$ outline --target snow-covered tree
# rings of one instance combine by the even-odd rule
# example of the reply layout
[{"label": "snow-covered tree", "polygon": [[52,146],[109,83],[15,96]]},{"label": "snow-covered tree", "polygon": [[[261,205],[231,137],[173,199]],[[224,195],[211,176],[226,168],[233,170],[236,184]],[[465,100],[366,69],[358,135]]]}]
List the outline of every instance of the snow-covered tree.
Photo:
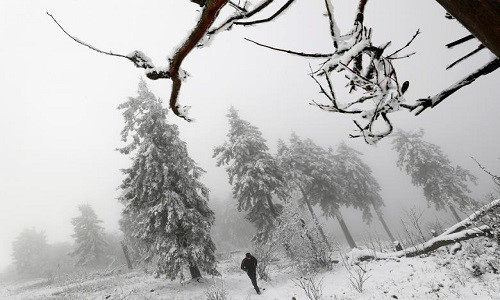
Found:
[{"label": "snow-covered tree", "polygon": [[134,214],[129,211],[128,213],[123,212],[120,220],[119,221],[120,230],[123,232],[123,240],[122,242],[125,246],[128,252],[129,258],[131,261],[131,263],[140,263],[144,261],[148,257],[147,252],[147,245],[148,243],[144,240],[139,238],[134,235],[135,230],[134,229],[136,224],[139,220],[137,218],[137,214]]},{"label": "snow-covered tree", "polygon": [[344,195],[346,202],[350,204],[355,208],[363,212],[363,219],[370,223],[371,217],[370,207],[373,207],[389,238],[394,242],[394,237],[391,232],[384,219],[382,210],[383,200],[379,194],[381,189],[376,179],[373,175],[371,169],[361,158],[362,153],[348,146],[343,141],[337,148],[337,154],[334,156],[337,163],[336,174],[344,179],[345,186],[344,191]]},{"label": "snow-covered tree", "polygon": [[423,138],[424,133],[422,129],[418,133],[407,132],[400,130],[395,134],[392,143],[394,148],[398,153],[397,166],[411,176],[412,182],[415,186],[419,186],[423,188],[425,196],[429,204],[434,204],[437,210],[443,209],[447,206],[458,221],[461,220],[454,207],[456,205],[462,210],[470,210],[475,201],[470,196],[469,183],[475,183],[476,177],[467,170],[458,165],[453,167],[452,163],[437,145],[424,141]]},{"label": "snow-covered tree", "polygon": [[340,188],[340,183],[341,179],[332,171],[333,166],[327,152],[322,148],[309,139],[301,140],[297,135],[293,133],[290,138],[288,146],[282,141],[278,141],[278,151],[277,158],[281,166],[285,171],[288,184],[292,191],[297,192],[301,197],[299,202],[306,206],[325,243],[331,248],[331,246],[323,230],[313,209],[313,205],[331,198],[332,193]]},{"label": "snow-covered tree", "polygon": [[237,110],[231,107],[227,116],[229,120],[230,129],[224,144],[215,148],[213,156],[217,158],[217,166],[227,166],[226,169],[234,198],[238,201],[237,210],[248,212],[247,217],[257,227],[256,241],[261,242],[266,240],[275,220],[279,215],[282,206],[273,202],[273,194],[282,200],[286,196],[284,175],[283,171],[278,165],[275,159],[269,152],[266,142],[258,128],[239,117]]},{"label": "snow-covered tree", "polygon": [[329,245],[324,242],[324,237],[316,223],[304,215],[299,205],[293,201],[287,201],[283,206],[282,212],[278,218],[279,226],[272,232],[270,240],[267,244],[276,245],[285,245],[285,252],[296,262],[299,269],[312,271],[312,269],[322,268],[331,266],[331,262],[328,254],[331,250]]},{"label": "snow-covered tree", "polygon": [[106,256],[108,248],[108,244],[105,239],[104,230],[100,223],[101,223],[92,207],[88,204],[84,204],[79,206],[80,215],[72,219],[71,222],[74,228],[74,233],[71,237],[75,238],[76,248],[71,254],[71,256],[77,256],[76,266],[85,266],[94,265],[102,263]]},{"label": "snow-covered tree", "polygon": [[301,201],[306,205],[324,240],[329,244],[323,231],[319,225],[318,220],[313,211],[313,205],[319,204],[326,216],[337,219],[342,230],[350,247],[355,248],[356,244],[345,222],[340,209],[341,206],[353,206],[364,211],[364,215],[369,216],[369,208],[371,203],[364,203],[357,199],[355,201],[353,196],[350,192],[349,178],[343,178],[346,176],[345,163],[340,161],[338,156],[330,149],[328,151],[317,145],[311,139],[301,140],[297,135],[292,134],[289,146],[280,141],[278,145],[278,157],[281,164],[286,171],[287,177],[290,180],[289,185],[301,194]]},{"label": "snow-covered tree", "polygon": [[132,235],[146,243],[149,256],[157,258],[156,271],[158,276],[163,275],[173,280],[179,276],[184,279],[183,268],[188,267],[192,278],[201,277],[201,270],[210,274],[218,274],[216,269],[215,246],[210,236],[210,230],[214,220],[214,214],[208,206],[209,194],[208,188],[199,181],[203,171],[188,154],[186,144],[180,138],[177,126],[166,123],[167,110],[162,107],[162,103],[147,87],[145,82],[141,79],[137,97],[131,97],[117,108],[124,110],[125,127],[122,132],[122,140],[129,143],[118,150],[123,154],[132,156],[132,167],[122,170],[126,176],[120,187],[122,194],[119,199],[125,206],[123,214],[133,217]]},{"label": "snow-covered tree", "polygon": [[12,249],[14,264],[19,274],[26,276],[27,275],[40,275],[45,265],[45,257],[48,247],[45,234],[42,232],[38,232],[33,228],[28,229],[24,229],[15,239],[12,244]]}]

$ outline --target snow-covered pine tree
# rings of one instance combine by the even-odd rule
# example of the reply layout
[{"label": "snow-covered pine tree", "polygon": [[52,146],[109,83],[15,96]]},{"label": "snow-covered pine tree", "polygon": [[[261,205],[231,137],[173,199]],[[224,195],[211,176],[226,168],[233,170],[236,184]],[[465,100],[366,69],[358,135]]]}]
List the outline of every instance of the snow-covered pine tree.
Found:
[{"label": "snow-covered pine tree", "polygon": [[180,138],[177,126],[166,123],[167,109],[163,109],[161,100],[156,98],[148,89],[145,82],[140,80],[137,97],[131,97],[117,108],[124,110],[125,127],[122,132],[122,140],[129,144],[117,150],[126,155],[133,154],[131,167],[123,170],[126,177],[120,186],[122,193],[120,200],[125,206],[123,213],[134,217],[133,235],[146,243],[149,256],[156,258],[156,275],[164,275],[172,280],[178,277],[184,279],[183,269],[188,266],[192,279],[201,277],[201,271],[214,275],[218,274],[216,269],[215,246],[210,236],[210,230],[214,220],[214,214],[208,206],[209,194],[208,188],[199,181],[203,171],[188,154],[186,144]]},{"label": "snow-covered pine tree", "polygon": [[448,158],[437,145],[427,142],[422,139],[424,133],[422,129],[417,133],[407,132],[400,130],[394,136],[392,143],[394,148],[398,153],[397,166],[402,170],[404,169],[411,177],[413,185],[423,187],[424,194],[429,204],[434,204],[437,210],[443,209],[447,205],[457,221],[462,221],[454,207],[455,204],[462,210],[469,210],[475,201],[470,197],[470,190],[467,183],[476,183],[476,178],[469,171],[458,165],[454,167]]},{"label": "snow-covered pine tree", "polygon": [[45,261],[46,257],[45,257],[48,247],[45,234],[42,232],[38,232],[33,228],[28,229],[24,229],[15,239],[12,244],[12,252],[14,264],[18,273],[24,276],[40,275],[44,268]]},{"label": "snow-covered pine tree", "polygon": [[71,222],[74,228],[74,233],[71,237],[75,238],[76,248],[70,255],[78,257],[77,258],[76,266],[86,266],[97,265],[103,263],[106,256],[108,245],[104,236],[104,230],[100,223],[101,223],[92,207],[89,204],[79,205],[80,216],[73,218]]},{"label": "snow-covered pine tree", "polygon": [[343,141],[337,148],[337,154],[334,156],[337,163],[337,175],[342,177],[347,186],[344,189],[346,201],[351,204],[355,208],[363,212],[363,219],[369,223],[371,219],[370,207],[372,206],[391,241],[395,240],[383,217],[382,206],[384,206],[383,200],[379,193],[381,189],[379,184],[373,175],[371,169],[361,158],[362,153],[350,147]]},{"label": "snow-covered pine tree", "polygon": [[289,141],[290,145],[288,147],[281,139],[278,143],[278,150],[277,159],[280,165],[285,171],[288,184],[292,190],[298,193],[301,197],[299,201],[305,204],[326,245],[331,249],[331,245],[328,240],[313,209],[313,205],[331,198],[332,193],[339,188],[339,179],[337,175],[332,172],[332,165],[327,153],[324,149],[317,145],[311,139],[302,140],[293,132]]},{"label": "snow-covered pine tree", "polygon": [[136,214],[132,214],[130,211],[127,213],[123,212],[119,223],[120,229],[123,233],[122,249],[124,244],[128,252],[129,258],[132,263],[136,264],[145,261],[148,256],[147,253],[147,243],[145,240],[138,238],[134,235],[135,227],[138,222]]},{"label": "snow-covered pine tree", "polygon": [[272,199],[273,195],[283,200],[286,194],[284,175],[282,170],[277,164],[275,159],[269,152],[266,142],[258,128],[239,117],[237,110],[231,107],[227,116],[231,127],[227,136],[228,140],[222,145],[215,148],[213,156],[217,158],[217,166],[227,166],[226,168],[234,197],[238,200],[237,210],[247,212],[247,218],[257,227],[256,242],[265,242],[281,210],[281,205],[274,203]]}]

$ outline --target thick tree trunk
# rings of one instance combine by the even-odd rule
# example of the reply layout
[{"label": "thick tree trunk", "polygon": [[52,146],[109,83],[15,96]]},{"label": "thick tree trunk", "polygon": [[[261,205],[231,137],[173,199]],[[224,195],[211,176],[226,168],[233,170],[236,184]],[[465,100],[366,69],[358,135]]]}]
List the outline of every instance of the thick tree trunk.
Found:
[{"label": "thick tree trunk", "polygon": [[307,194],[301,189],[303,195],[303,199],[306,204],[314,222],[315,222],[315,226],[316,226],[329,250],[332,251],[332,248],[324,231],[320,224],[309,200],[308,199]]},{"label": "thick tree trunk", "polygon": [[199,269],[196,265],[192,264],[194,265],[189,266],[189,269],[191,276],[192,279],[197,279],[202,277]]},{"label": "thick tree trunk", "polygon": [[131,262],[128,250],[128,248],[124,242],[122,240],[121,242],[121,246],[127,263],[128,269],[131,270],[133,269],[133,266]]},{"label": "thick tree trunk", "polygon": [[374,207],[374,209],[378,217],[391,241],[395,241],[394,237],[388,226],[385,221],[382,213],[379,209]]},{"label": "thick tree trunk", "polygon": [[500,4],[498,0],[436,0],[442,6],[477,38],[485,46],[493,52],[498,57],[500,57]]},{"label": "thick tree trunk", "polygon": [[357,246],[346,224],[345,223],[340,211],[337,210],[336,214],[335,214],[341,228],[345,236],[349,246],[352,248],[357,248]]},{"label": "thick tree trunk", "polygon": [[457,222],[463,221],[462,220],[455,209],[451,204],[449,204],[449,208],[451,212],[455,218]]}]

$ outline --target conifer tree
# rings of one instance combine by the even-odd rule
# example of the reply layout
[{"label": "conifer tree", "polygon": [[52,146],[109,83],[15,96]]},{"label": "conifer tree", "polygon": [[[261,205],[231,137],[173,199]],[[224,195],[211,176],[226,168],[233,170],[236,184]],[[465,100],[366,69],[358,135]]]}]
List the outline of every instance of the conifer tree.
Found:
[{"label": "conifer tree", "polygon": [[313,209],[313,205],[318,203],[326,198],[330,199],[332,191],[339,187],[339,179],[332,171],[332,164],[325,150],[309,139],[301,140],[297,135],[293,133],[289,141],[291,145],[287,146],[281,139],[278,143],[278,153],[277,158],[280,164],[285,171],[287,180],[291,189],[301,195],[300,200],[307,208],[325,244],[331,249],[331,245],[328,240]]},{"label": "conifer tree", "polygon": [[362,153],[348,146],[343,142],[338,146],[335,158],[337,165],[337,174],[345,180],[346,188],[344,188],[346,201],[351,204],[355,208],[363,211],[363,219],[369,223],[371,219],[370,207],[372,207],[377,215],[391,241],[394,241],[394,237],[391,232],[384,219],[382,211],[383,201],[379,193],[381,189],[370,168],[361,158]]},{"label": "conifer tree", "polygon": [[226,169],[232,189],[233,196],[238,200],[237,210],[247,212],[247,218],[257,227],[256,241],[261,242],[265,241],[273,227],[274,222],[280,214],[281,205],[273,203],[273,194],[282,200],[286,196],[284,174],[273,156],[269,154],[266,142],[258,128],[239,117],[237,110],[231,107],[228,116],[230,127],[226,142],[222,145],[215,148],[213,156],[217,158],[217,166],[227,166]]},{"label": "conifer tree", "polygon": [[429,204],[433,203],[438,210],[448,207],[457,221],[462,221],[453,206],[456,205],[463,210],[470,209],[474,202],[469,193],[468,183],[476,183],[476,178],[469,171],[458,165],[454,167],[448,158],[437,145],[427,142],[422,139],[424,133],[422,129],[417,133],[406,132],[401,130],[394,134],[393,147],[398,153],[397,166],[411,176],[412,182],[415,186],[423,186],[424,194]]},{"label": "conifer tree", "polygon": [[74,234],[71,236],[75,238],[76,250],[71,253],[71,256],[77,256],[76,266],[83,266],[96,265],[102,263],[107,253],[108,244],[105,240],[104,233],[104,228],[99,224],[103,222],[98,218],[92,207],[89,204],[79,205],[80,216],[73,218],[71,222],[74,228]]},{"label": "conifer tree", "polygon": [[156,98],[148,89],[145,82],[141,79],[137,97],[131,97],[117,108],[124,110],[125,127],[122,132],[122,140],[129,143],[118,150],[123,154],[132,156],[132,166],[122,171],[126,176],[121,185],[122,194],[119,199],[125,206],[123,214],[132,216],[135,224],[131,229],[133,235],[146,243],[149,258],[157,258],[156,272],[157,276],[164,275],[172,280],[178,277],[184,279],[183,270],[188,267],[192,278],[201,278],[201,271],[214,275],[218,274],[216,269],[215,246],[210,236],[210,230],[214,220],[214,214],[208,206],[209,194],[208,188],[199,181],[203,171],[188,154],[186,144],[180,138],[177,126],[166,123],[167,110],[162,107],[161,100]]},{"label": "conifer tree", "polygon": [[46,252],[48,247],[45,234],[42,232],[38,232],[33,228],[29,229],[24,229],[15,239],[12,244],[13,261],[18,273],[25,276],[34,275],[40,275],[44,268]]},{"label": "conifer tree", "polygon": [[122,249],[124,244],[128,253],[131,263],[140,263],[146,260],[148,256],[147,253],[147,243],[145,240],[138,238],[134,235],[136,225],[139,221],[136,214],[132,214],[130,211],[127,213],[123,212],[119,223],[120,229],[123,233]]}]

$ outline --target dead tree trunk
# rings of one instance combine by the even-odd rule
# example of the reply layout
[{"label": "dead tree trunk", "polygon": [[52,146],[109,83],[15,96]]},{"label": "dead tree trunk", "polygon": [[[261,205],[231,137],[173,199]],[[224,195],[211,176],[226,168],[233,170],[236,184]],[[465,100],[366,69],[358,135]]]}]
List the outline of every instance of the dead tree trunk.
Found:
[{"label": "dead tree trunk", "polygon": [[451,204],[449,204],[449,208],[450,210],[457,222],[461,222],[462,220],[455,209]]},{"label": "dead tree trunk", "polygon": [[490,50],[498,57],[500,57],[500,5],[498,0],[436,0],[442,6],[477,38],[485,46]]},{"label": "dead tree trunk", "polygon": [[351,248],[357,248],[357,246],[346,224],[340,212],[340,211],[337,210],[335,214],[336,217],[343,232],[350,247]]},{"label": "dead tree trunk", "polygon": [[121,241],[121,245],[126,261],[129,271],[133,269],[133,267],[129,254],[128,248],[124,242],[125,241]]}]

